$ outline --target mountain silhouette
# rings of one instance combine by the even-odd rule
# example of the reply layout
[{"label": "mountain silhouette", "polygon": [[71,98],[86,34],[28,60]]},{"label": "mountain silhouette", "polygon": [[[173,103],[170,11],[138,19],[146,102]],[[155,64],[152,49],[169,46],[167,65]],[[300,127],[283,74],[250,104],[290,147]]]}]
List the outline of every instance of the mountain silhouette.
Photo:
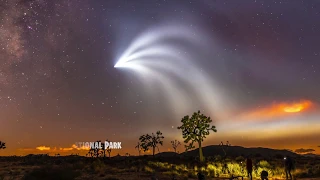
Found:
[{"label": "mountain silhouette", "polygon": [[[259,147],[248,148],[239,146],[229,146],[213,145],[209,145],[211,146],[206,146],[202,148],[202,149],[204,156],[209,157],[213,157],[218,155],[223,157],[225,155],[225,151],[228,158],[229,157],[235,158],[240,156],[245,157],[249,156],[253,157],[270,158],[278,158],[280,159],[285,157],[286,156],[296,157],[300,155],[293,152],[289,150],[282,150],[274,149]],[[185,156],[190,156],[194,157],[199,156],[199,152],[198,149],[195,149],[190,151],[184,152],[180,154],[179,155]],[[158,156],[167,157],[177,155],[176,153],[172,152],[163,152],[158,154],[156,155]]]}]

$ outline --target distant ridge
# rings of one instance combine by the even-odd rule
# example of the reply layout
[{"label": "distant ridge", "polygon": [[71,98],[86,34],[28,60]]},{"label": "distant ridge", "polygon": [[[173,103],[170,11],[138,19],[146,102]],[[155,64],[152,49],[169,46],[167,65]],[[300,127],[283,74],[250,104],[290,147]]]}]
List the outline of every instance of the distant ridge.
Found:
[{"label": "distant ridge", "polygon": [[306,157],[319,158],[320,158],[320,155],[315,154],[311,153],[306,153],[308,154],[303,154],[302,156]]},{"label": "distant ridge", "polygon": [[[204,156],[208,157],[211,156],[218,156],[216,155],[224,156],[225,154],[223,150],[223,148],[226,152],[228,157],[237,157],[241,156],[245,157],[249,156],[254,157],[259,157],[268,158],[273,157],[282,158],[286,156],[289,156],[296,157],[301,155],[295,153],[288,150],[280,150],[267,148],[259,147],[255,147],[247,148],[239,146],[223,146],[223,147],[219,145],[211,145],[202,148]],[[198,149],[195,149],[190,151],[184,152],[178,155],[188,156],[192,156],[195,157],[199,155],[199,153]],[[172,156],[177,155],[176,153],[172,152],[163,152],[156,155],[159,156]]]}]

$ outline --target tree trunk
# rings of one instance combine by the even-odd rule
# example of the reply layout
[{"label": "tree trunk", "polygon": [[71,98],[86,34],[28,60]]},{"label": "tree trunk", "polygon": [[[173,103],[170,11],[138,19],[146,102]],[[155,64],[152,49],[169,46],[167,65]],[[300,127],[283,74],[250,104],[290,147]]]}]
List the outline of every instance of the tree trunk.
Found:
[{"label": "tree trunk", "polygon": [[155,154],[155,147],[153,147],[153,157]]},{"label": "tree trunk", "polygon": [[203,154],[202,150],[201,141],[198,142],[199,146],[199,156],[200,162],[203,162],[204,160]]}]

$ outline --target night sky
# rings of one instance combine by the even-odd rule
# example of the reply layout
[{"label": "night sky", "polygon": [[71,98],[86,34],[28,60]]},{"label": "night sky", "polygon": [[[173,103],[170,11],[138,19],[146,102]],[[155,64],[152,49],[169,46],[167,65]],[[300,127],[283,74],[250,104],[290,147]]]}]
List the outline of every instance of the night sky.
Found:
[{"label": "night sky", "polygon": [[[0,0],[0,140],[6,142],[7,150],[0,150],[0,155],[21,155],[33,153],[68,154],[80,152],[71,148],[75,142],[103,140],[121,141],[123,150],[113,151],[112,155],[128,153],[138,154],[134,148],[140,135],[161,130],[165,138],[161,151],[170,150],[170,141],[176,139],[182,141],[181,131],[176,129],[184,115],[189,115],[198,110],[211,117],[218,131],[205,140],[204,145],[218,144],[222,141],[228,141],[233,145],[249,147],[265,147],[296,150],[301,148],[316,150],[312,153],[320,153],[319,143],[320,131],[320,0],[228,0],[224,1],[208,0],[41,0]],[[190,61],[181,60],[170,65],[171,60],[163,56],[157,61],[143,59],[145,66],[158,68],[164,65],[161,71],[145,73],[133,68],[114,68],[115,64],[134,40],[149,29],[161,30],[169,26],[182,34],[187,31],[194,34],[193,47],[172,37],[165,43],[160,40],[152,43],[172,48],[177,55],[182,54]],[[187,50],[177,50],[178,44],[185,46]],[[165,76],[171,84],[160,82]],[[138,60],[130,64],[140,64]],[[204,78],[200,81],[198,75]]]}]

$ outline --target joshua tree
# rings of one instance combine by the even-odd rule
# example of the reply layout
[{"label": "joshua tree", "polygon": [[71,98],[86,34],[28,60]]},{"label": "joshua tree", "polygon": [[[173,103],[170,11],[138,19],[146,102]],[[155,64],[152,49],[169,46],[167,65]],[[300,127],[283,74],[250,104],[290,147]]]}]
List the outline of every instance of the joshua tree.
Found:
[{"label": "joshua tree", "polygon": [[90,157],[94,157],[94,149],[90,149],[88,153],[89,156],[90,154]]},{"label": "joshua tree", "polygon": [[[110,158],[111,149],[109,147],[105,147],[105,143],[102,143],[101,145],[102,147],[102,151],[101,149],[104,159],[106,156],[106,152],[108,152]],[[108,140],[105,141],[110,142]]]},{"label": "joshua tree", "polygon": [[141,150],[141,145],[139,141],[137,145],[135,148],[138,149],[139,156],[140,156]]},{"label": "joshua tree", "polygon": [[217,132],[216,127],[214,126],[210,126],[211,121],[212,122],[211,118],[206,116],[202,114],[201,115],[199,110],[198,112],[195,112],[190,118],[188,115],[182,118],[181,123],[182,121],[182,125],[177,128],[182,130],[182,131],[183,138],[185,139],[184,143],[190,143],[187,145],[185,145],[186,150],[192,149],[195,148],[194,143],[194,142],[198,143],[199,151],[199,156],[200,162],[203,162],[204,160],[202,149],[202,143],[204,139],[208,135],[210,134],[210,131]]},{"label": "joshua tree", "polygon": [[0,149],[5,149],[6,147],[5,143],[1,141],[0,142]]},{"label": "joshua tree", "polygon": [[172,146],[176,154],[177,147],[180,145],[181,145],[179,141],[175,140],[173,141],[171,141]]},{"label": "joshua tree", "polygon": [[[99,148],[90,148],[89,152],[88,152],[91,156],[92,157],[99,157],[102,153],[103,155],[103,151]],[[95,141],[97,142],[101,142],[100,139],[99,141]],[[105,144],[101,143],[102,144],[104,144],[102,146]]]},{"label": "joshua tree", "polygon": [[[105,149],[105,144],[101,145],[103,146],[103,154],[105,158],[106,152],[108,153],[108,157],[110,158],[111,154],[111,148],[110,147],[106,147]],[[110,142],[108,139],[105,141]]]},{"label": "joshua tree", "polygon": [[[105,147],[105,143],[101,143],[102,148],[101,153],[105,159],[106,155],[106,151],[108,153],[108,157],[110,157],[111,153],[111,151],[110,147]],[[105,141],[110,142],[108,139]]]},{"label": "joshua tree", "polygon": [[108,156],[110,159],[111,154],[111,150],[113,150],[109,147],[107,147],[106,151],[108,152]]},{"label": "joshua tree", "polygon": [[139,141],[140,139],[141,144],[140,144],[142,148],[144,151],[145,152],[151,148],[152,148],[153,155],[154,157],[155,152],[155,148],[158,148],[158,152],[159,150],[158,144],[163,145],[163,141],[164,137],[160,131],[157,131],[156,134],[152,133],[151,135],[148,134],[140,136]]}]

